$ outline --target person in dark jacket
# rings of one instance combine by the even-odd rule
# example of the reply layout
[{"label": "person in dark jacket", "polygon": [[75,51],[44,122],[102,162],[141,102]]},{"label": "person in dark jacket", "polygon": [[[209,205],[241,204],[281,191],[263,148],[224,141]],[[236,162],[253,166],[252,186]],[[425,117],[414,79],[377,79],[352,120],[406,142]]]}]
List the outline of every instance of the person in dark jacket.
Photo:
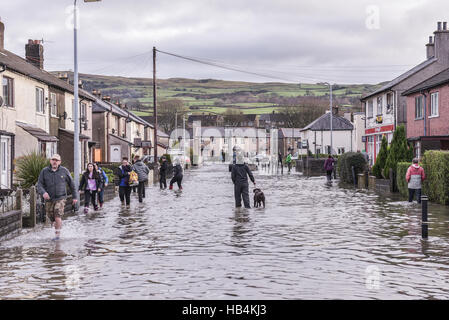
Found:
[{"label": "person in dark jacket", "polygon": [[84,213],[88,213],[90,203],[91,201],[95,211],[99,209],[96,200],[97,192],[101,191],[103,187],[103,180],[98,172],[95,168],[94,163],[88,163],[86,170],[83,174],[80,183],[79,187],[79,191],[84,191]]},{"label": "person in dark jacket", "polygon": [[129,206],[130,202],[131,186],[129,185],[129,181],[130,173],[132,169],[128,162],[128,158],[124,157],[122,160],[122,165],[117,168],[116,173],[119,179],[118,183],[119,185],[119,195],[122,205],[124,204],[126,199],[126,205]]},{"label": "person in dark jacket", "polygon": [[331,154],[329,154],[324,164],[324,170],[326,171],[327,179],[327,183],[331,183],[332,177],[332,173],[334,169],[334,163],[335,161]]},{"label": "person in dark jacket", "polygon": [[171,179],[169,189],[172,190],[173,188],[173,184],[176,182],[178,186],[179,190],[182,190],[182,186],[181,184],[183,177],[183,170],[181,165],[179,159],[176,159],[175,161],[175,165],[173,169],[173,178]]},{"label": "person in dark jacket", "polygon": [[70,173],[65,167],[61,166],[61,156],[55,153],[50,160],[50,166],[46,167],[41,171],[38,179],[37,188],[38,193],[44,197],[46,214],[55,227],[55,236],[54,240],[58,240],[60,236],[60,231],[62,227],[62,217],[64,213],[65,204],[67,196],[67,184],[72,192],[72,203],[74,207],[78,199],[74,183]]},{"label": "person in dark jacket", "polygon": [[283,174],[283,157],[280,151],[278,153],[278,165],[280,166],[281,170],[281,174]]},{"label": "person in dark jacket", "polygon": [[104,201],[104,191],[105,187],[107,187],[109,183],[109,179],[107,175],[103,169],[97,164],[94,164],[95,168],[98,172],[100,176],[101,179],[102,177],[102,182],[103,188],[101,188],[101,191],[97,193],[98,199],[98,203],[100,207],[101,208],[102,208]]},{"label": "person in dark jacket", "polygon": [[138,194],[139,202],[143,202],[143,198],[145,198],[145,185],[148,180],[149,168],[140,160],[140,156],[136,155],[134,158],[135,163],[134,163],[133,167],[138,176]]},{"label": "person in dark jacket", "polygon": [[160,171],[159,172],[160,178],[159,183],[160,181],[160,189],[166,189],[167,187],[166,176],[168,168],[168,164],[167,160],[165,156],[162,156],[161,161]]},{"label": "person in dark jacket", "polygon": [[254,177],[251,171],[248,166],[244,163],[242,154],[238,153],[236,156],[236,164],[232,168],[231,178],[234,184],[234,190],[235,202],[236,208],[242,207],[241,206],[242,197],[244,204],[245,208],[250,208],[249,194],[248,175],[251,180],[255,186],[256,185]]}]

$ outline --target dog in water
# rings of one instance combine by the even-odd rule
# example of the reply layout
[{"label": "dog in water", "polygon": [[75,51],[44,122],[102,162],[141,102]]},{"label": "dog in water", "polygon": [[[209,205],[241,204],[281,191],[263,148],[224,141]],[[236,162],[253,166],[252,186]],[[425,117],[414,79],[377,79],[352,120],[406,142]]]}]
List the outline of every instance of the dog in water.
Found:
[{"label": "dog in water", "polygon": [[259,188],[256,188],[253,190],[254,194],[254,206],[255,208],[260,207],[263,202],[263,206],[265,209],[265,197],[263,192]]}]

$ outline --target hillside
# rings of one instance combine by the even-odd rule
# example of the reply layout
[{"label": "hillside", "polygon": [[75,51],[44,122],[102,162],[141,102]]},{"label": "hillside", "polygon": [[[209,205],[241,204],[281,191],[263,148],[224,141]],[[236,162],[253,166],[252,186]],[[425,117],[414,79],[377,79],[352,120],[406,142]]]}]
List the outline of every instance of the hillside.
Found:
[{"label": "hillside", "polygon": [[[223,113],[228,108],[233,108],[247,114],[257,114],[270,113],[277,110],[279,106],[304,104],[311,100],[324,104],[329,102],[329,86],[321,84],[292,84],[271,82],[267,83],[257,83],[208,79],[197,80],[180,78],[158,79],[157,86],[157,93],[158,101],[173,99],[179,99],[183,101],[185,106],[189,108],[192,113]],[[80,74],[84,89],[90,91],[94,89],[101,90],[103,95],[110,95],[113,101],[119,100],[120,102],[125,103],[138,114],[147,115],[151,112],[153,97],[152,78],[131,78],[85,74]],[[333,85],[333,94],[337,105],[342,109],[360,111],[360,96],[377,88],[382,84],[374,85],[354,84],[356,85]],[[68,75],[73,80],[73,73]]]}]

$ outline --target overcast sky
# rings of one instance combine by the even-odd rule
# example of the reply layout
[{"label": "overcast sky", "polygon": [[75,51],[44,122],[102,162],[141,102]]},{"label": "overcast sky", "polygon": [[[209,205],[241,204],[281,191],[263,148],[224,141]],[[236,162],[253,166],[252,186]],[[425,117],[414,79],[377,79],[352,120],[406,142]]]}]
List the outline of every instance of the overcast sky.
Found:
[{"label": "overcast sky", "polygon": [[[413,66],[425,60],[425,44],[436,29],[437,21],[449,21],[449,2],[445,0],[400,0],[390,1],[340,0],[312,1],[284,0],[151,0],[104,0],[94,3],[86,3],[82,0],[78,0],[80,23],[78,38],[80,72],[88,73],[140,77],[152,77],[151,47],[156,46],[159,50],[215,62],[236,68],[273,77],[269,78],[225,70],[159,54],[157,72],[159,78],[180,77],[199,79],[208,78],[265,82],[282,80],[292,82],[376,83],[392,79]],[[5,26],[5,48],[23,57],[27,39],[44,39],[44,66],[47,71],[73,69],[73,31],[70,27],[70,10],[73,0],[0,0],[0,17]]]}]

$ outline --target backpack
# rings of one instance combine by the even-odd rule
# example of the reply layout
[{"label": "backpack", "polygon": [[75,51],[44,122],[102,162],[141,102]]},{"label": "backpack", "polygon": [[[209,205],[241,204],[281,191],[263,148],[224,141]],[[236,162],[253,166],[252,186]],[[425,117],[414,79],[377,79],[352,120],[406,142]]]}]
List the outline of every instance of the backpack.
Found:
[{"label": "backpack", "polygon": [[129,179],[129,185],[132,186],[138,185],[138,176],[137,174],[134,170],[130,172]]}]

